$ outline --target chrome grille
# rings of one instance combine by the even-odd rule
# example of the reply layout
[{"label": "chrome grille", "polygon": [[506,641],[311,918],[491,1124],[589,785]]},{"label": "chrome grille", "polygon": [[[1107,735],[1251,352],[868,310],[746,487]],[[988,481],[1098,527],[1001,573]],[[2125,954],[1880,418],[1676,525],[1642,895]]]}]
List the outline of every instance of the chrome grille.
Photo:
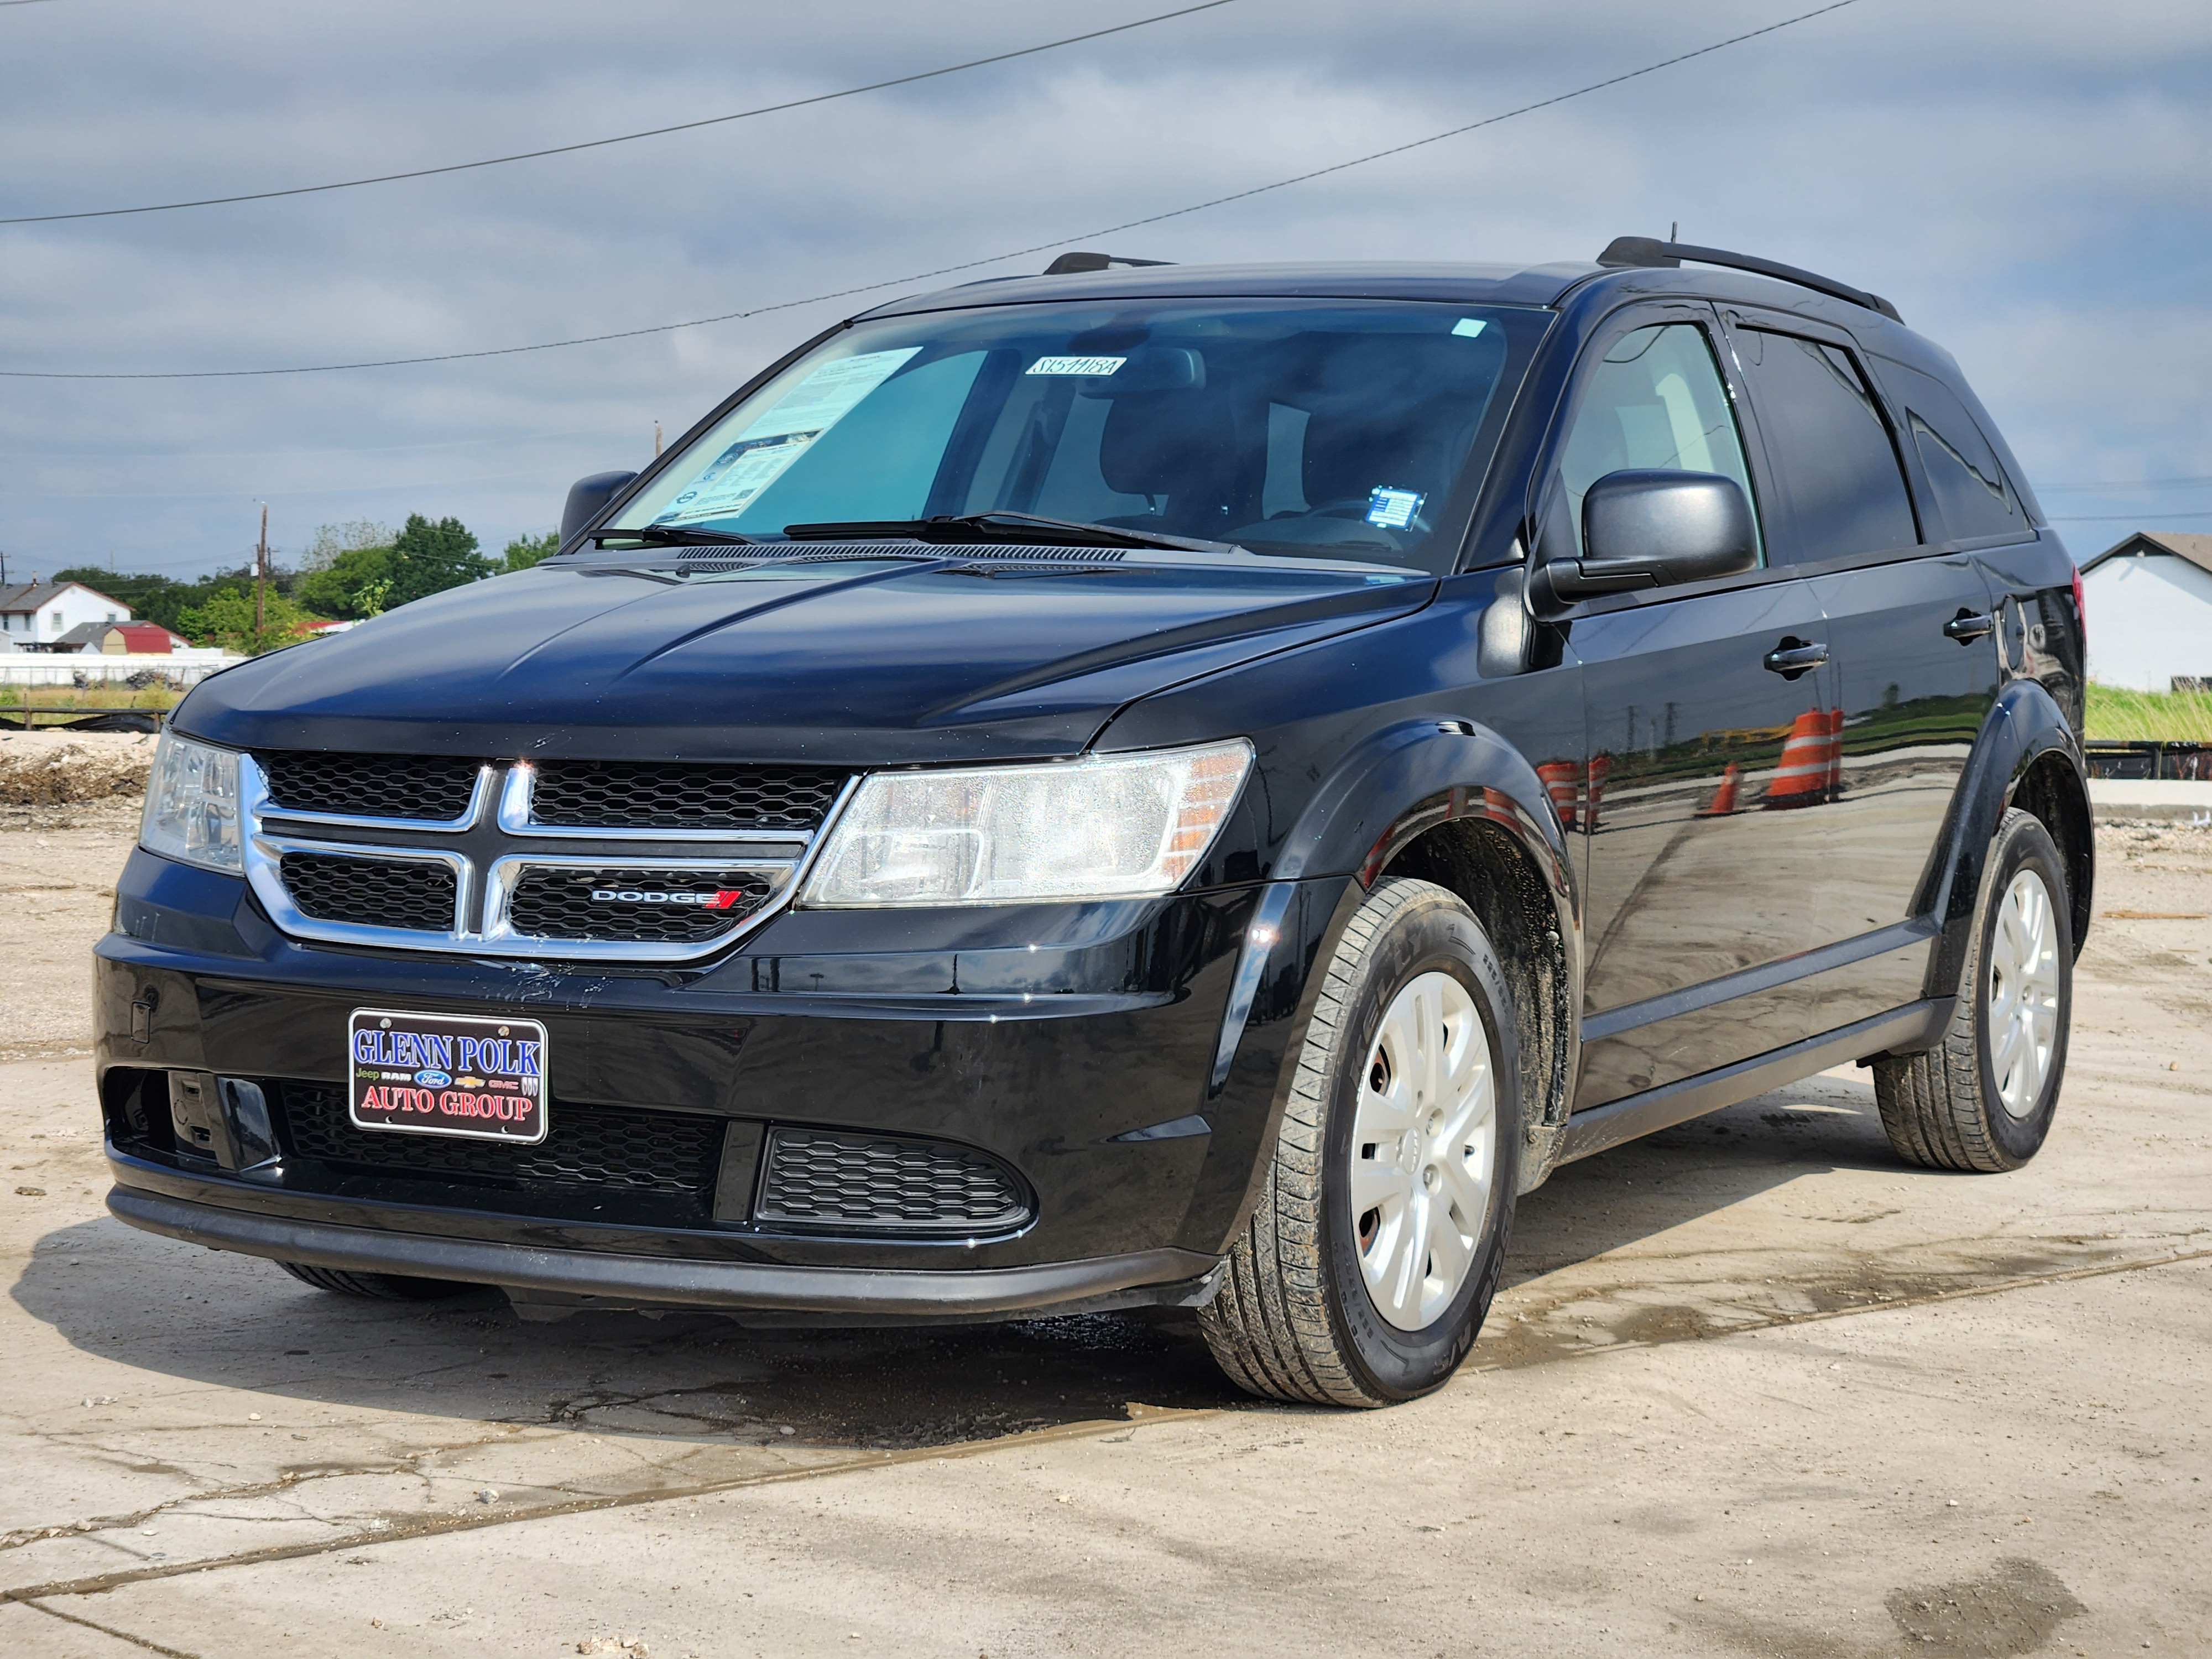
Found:
[{"label": "chrome grille", "polygon": [[281,854],[279,870],[284,888],[301,914],[319,921],[443,933],[453,930],[456,913],[457,886],[454,869],[445,862],[362,857],[317,852],[289,851]]},{"label": "chrome grille", "polygon": [[517,934],[537,938],[592,941],[703,942],[724,935],[768,902],[775,890],[770,881],[757,870],[609,866],[526,865],[515,880],[507,903],[507,923]]},{"label": "chrome grille", "polygon": [[769,1134],[765,1167],[754,1217],[760,1221],[875,1230],[970,1231],[1002,1229],[1026,1221],[1030,1212],[1018,1178],[999,1161],[976,1150],[945,1142],[779,1127]]},{"label": "chrome grille", "polygon": [[461,817],[470,808],[482,763],[474,759],[283,750],[258,756],[271,806],[313,814],[450,822]]},{"label": "chrome grille", "polygon": [[[443,767],[444,788],[469,785],[458,816],[442,819],[389,816],[395,805],[442,812],[453,805],[452,793],[359,797],[356,812],[333,813],[282,802],[261,763],[291,757],[239,756],[246,879],[265,912],[289,935],[326,943],[586,961],[683,962],[719,950],[769,916],[791,894],[855,779],[819,769],[709,764],[556,763],[556,810],[600,823],[541,824],[532,814],[539,765],[366,757],[350,775],[336,765],[343,757],[313,756],[325,793],[303,793],[295,775],[292,801],[336,802],[338,779],[350,790],[413,766]],[[750,814],[755,826],[708,821]]]},{"label": "chrome grille", "polygon": [[817,828],[848,775],[824,769],[718,764],[553,761],[537,763],[530,820],[532,824],[583,829],[780,830]]}]

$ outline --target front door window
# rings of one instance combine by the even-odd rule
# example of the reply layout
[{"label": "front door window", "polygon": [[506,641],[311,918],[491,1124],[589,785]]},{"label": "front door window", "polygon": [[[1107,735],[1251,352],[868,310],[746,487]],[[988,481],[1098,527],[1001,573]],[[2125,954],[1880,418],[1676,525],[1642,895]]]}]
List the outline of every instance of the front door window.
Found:
[{"label": "front door window", "polygon": [[1672,323],[1635,329],[1612,344],[1592,370],[1563,450],[1559,471],[1572,513],[1578,550],[1583,498],[1591,484],[1607,474],[1620,470],[1663,470],[1717,474],[1735,481],[1748,500],[1755,500],[1737,424],[1707,337],[1695,324]]}]

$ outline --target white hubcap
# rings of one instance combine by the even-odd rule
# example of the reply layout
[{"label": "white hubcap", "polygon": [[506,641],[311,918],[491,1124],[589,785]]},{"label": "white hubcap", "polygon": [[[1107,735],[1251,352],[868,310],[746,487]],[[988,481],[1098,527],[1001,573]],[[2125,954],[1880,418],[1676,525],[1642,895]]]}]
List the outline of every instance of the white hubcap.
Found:
[{"label": "white hubcap", "polygon": [[1990,971],[1985,1036],[1991,1074],[2003,1109],[2016,1119],[2029,1116],[2036,1109],[2050,1072],[2058,1025],[2059,973],[2057,934],[2050,893],[2036,872],[2023,869],[2012,879],[1999,904],[1989,952]]},{"label": "white hubcap", "polygon": [[1440,971],[1421,974],[1400,991],[1384,1014],[1362,1078],[1353,1124],[1349,1208],[1362,1273],[1376,1307],[1389,1325],[1407,1331],[1421,1330],[1441,1316],[1466,1281],[1486,1226],[1496,1164],[1496,1093],[1486,1034],[1472,998],[1458,980]]}]

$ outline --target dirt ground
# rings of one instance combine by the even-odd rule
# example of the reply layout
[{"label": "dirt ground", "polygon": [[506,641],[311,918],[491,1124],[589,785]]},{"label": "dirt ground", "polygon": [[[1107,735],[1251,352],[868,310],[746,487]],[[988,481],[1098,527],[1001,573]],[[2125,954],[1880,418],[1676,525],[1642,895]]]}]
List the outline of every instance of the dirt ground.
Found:
[{"label": "dirt ground", "polygon": [[0,811],[0,1243],[13,1283],[0,1317],[0,1650],[46,1656],[795,1655],[1242,1654],[1964,1656],[2212,1652],[2207,1376],[2212,1376],[2212,832],[2164,826],[2100,831],[2100,921],[2079,971],[2074,1052],[2054,1137],[2035,1164],[2006,1177],[1940,1176],[1901,1166],[1886,1148],[1864,1074],[1847,1068],[1569,1168],[1522,1202],[1510,1275],[1469,1366],[1435,1397],[1364,1415],[1262,1406],[1224,1388],[1189,1326],[1107,1316],[946,1332],[753,1333],[710,1317],[603,1315],[529,1326],[494,1294],[428,1306],[345,1304],[256,1263],[131,1232],[108,1218],[86,1052],[88,963],[136,817],[119,799]]}]

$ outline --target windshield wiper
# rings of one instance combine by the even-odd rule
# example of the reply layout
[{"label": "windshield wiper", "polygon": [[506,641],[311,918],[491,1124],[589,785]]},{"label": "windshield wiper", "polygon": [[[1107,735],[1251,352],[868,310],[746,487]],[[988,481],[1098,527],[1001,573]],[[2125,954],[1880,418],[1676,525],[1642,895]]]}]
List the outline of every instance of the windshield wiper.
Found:
[{"label": "windshield wiper", "polygon": [[904,538],[932,544],[957,545],[999,542],[1094,547],[1152,548],[1202,552],[1237,552],[1243,550],[1231,544],[1064,520],[1012,511],[993,512],[897,520],[835,521],[787,525],[783,535],[793,540]]},{"label": "windshield wiper", "polygon": [[653,525],[635,529],[605,528],[592,534],[591,540],[602,545],[611,540],[635,540],[654,545],[758,545],[758,538],[741,534],[690,526]]}]

